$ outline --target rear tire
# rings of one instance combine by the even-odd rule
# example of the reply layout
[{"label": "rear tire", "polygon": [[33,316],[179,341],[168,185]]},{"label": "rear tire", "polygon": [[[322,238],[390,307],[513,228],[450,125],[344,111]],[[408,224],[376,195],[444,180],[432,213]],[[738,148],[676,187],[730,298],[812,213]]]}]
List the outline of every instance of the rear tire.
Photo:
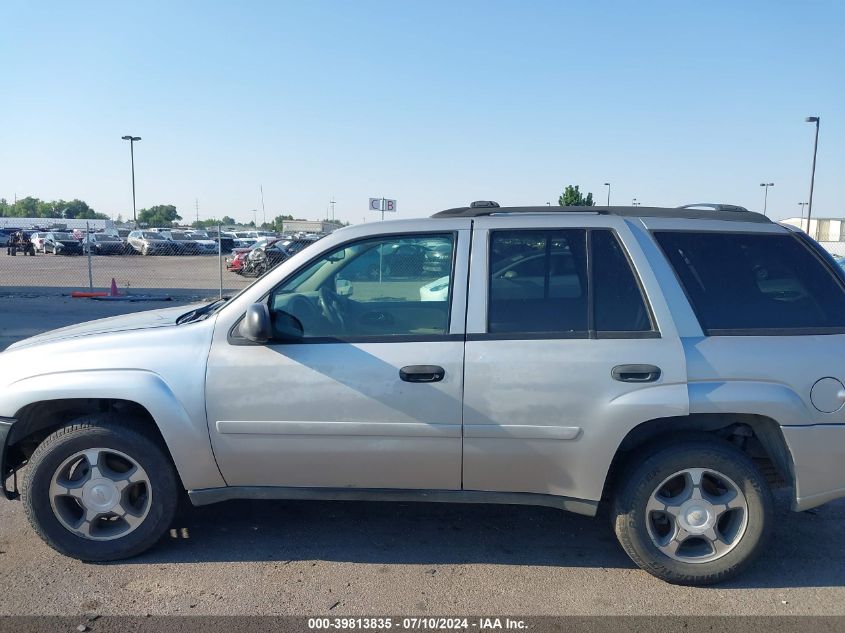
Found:
[{"label": "rear tire", "polygon": [[724,581],[742,572],[765,546],[773,521],[773,502],[771,492],[765,480],[748,456],[727,441],[703,434],[699,436],[673,438],[672,442],[654,446],[641,452],[628,461],[634,465],[626,474],[615,498],[612,516],[616,535],[624,550],[637,565],[651,574],[670,583],[685,585],[706,585]]},{"label": "rear tire", "polygon": [[109,414],[98,414],[80,418],[51,434],[37,448],[30,459],[23,494],[25,512],[34,529],[47,544],[62,554],[85,561],[104,561],[124,559],[140,554],[156,543],[170,526],[178,503],[178,480],[169,458],[158,444],[135,430],[121,424]]}]

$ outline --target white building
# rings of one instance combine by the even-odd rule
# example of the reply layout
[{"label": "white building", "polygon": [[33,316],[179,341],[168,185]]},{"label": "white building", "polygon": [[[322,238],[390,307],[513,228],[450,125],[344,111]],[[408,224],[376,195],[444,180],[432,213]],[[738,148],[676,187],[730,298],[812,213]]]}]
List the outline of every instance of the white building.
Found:
[{"label": "white building", "polygon": [[311,233],[328,234],[340,228],[342,225],[329,221],[288,220],[283,221],[283,233]]},{"label": "white building", "polygon": [[102,230],[113,227],[115,223],[111,220],[95,219],[81,219],[44,218],[0,217],[0,229],[9,227],[22,229],[45,228],[53,227],[70,230],[77,229],[86,229],[86,224],[94,231]]},{"label": "white building", "polygon": [[835,218],[815,217],[810,220],[810,225],[808,230],[806,218],[793,217],[782,220],[780,223],[800,228],[806,232],[814,239],[820,243],[823,247],[834,255],[845,256],[845,218]]}]

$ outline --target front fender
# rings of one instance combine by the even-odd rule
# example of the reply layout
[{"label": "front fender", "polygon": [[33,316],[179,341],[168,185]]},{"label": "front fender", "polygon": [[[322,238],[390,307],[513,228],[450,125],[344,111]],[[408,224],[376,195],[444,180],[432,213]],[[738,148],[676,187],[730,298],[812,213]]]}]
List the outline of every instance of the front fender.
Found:
[{"label": "front fender", "polygon": [[66,399],[118,399],[134,402],[144,407],[152,416],[168,448],[185,488],[192,489],[225,486],[212,452],[204,411],[194,411],[192,417],[162,377],[150,371],[135,369],[111,369],[48,373],[23,379],[13,383],[0,394],[0,411],[19,411],[29,405],[39,402]]}]

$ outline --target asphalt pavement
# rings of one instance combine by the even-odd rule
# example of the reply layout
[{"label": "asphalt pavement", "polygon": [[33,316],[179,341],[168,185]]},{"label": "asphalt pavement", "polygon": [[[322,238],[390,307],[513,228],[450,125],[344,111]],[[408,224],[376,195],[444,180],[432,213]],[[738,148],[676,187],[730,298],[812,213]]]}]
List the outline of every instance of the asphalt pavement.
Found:
[{"label": "asphalt pavement", "polygon": [[[127,562],[88,565],[62,556],[44,545],[27,524],[20,502],[0,502],[0,615],[235,615],[284,614],[307,615],[554,615],[633,614],[656,615],[845,615],[845,501],[800,514],[790,513],[785,495],[779,495],[773,540],[756,564],[738,579],[712,589],[669,586],[634,567],[617,544],[606,518],[589,519],[548,508],[478,505],[342,502],[230,502],[196,509],[184,502],[171,531],[153,550]],[[18,290],[0,293],[0,347],[43,330],[125,312],[174,304],[96,303]]]}]

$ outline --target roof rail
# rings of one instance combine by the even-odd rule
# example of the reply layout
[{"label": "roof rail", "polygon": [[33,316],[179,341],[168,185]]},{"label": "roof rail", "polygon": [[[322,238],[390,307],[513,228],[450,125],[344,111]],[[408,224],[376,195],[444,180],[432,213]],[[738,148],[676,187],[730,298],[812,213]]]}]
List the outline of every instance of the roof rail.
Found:
[{"label": "roof rail", "polygon": [[544,206],[502,207],[494,206],[459,207],[445,210],[432,214],[431,218],[468,218],[495,215],[526,214],[537,214],[586,213],[627,217],[656,217],[686,219],[700,219],[723,220],[739,222],[768,223],[773,222],[767,217],[734,205],[690,205],[675,208],[631,206]]},{"label": "roof rail", "polygon": [[742,212],[748,212],[748,209],[744,207],[736,205],[716,203],[698,203],[694,204],[690,204],[677,207],[679,209],[707,209],[719,211]]}]

